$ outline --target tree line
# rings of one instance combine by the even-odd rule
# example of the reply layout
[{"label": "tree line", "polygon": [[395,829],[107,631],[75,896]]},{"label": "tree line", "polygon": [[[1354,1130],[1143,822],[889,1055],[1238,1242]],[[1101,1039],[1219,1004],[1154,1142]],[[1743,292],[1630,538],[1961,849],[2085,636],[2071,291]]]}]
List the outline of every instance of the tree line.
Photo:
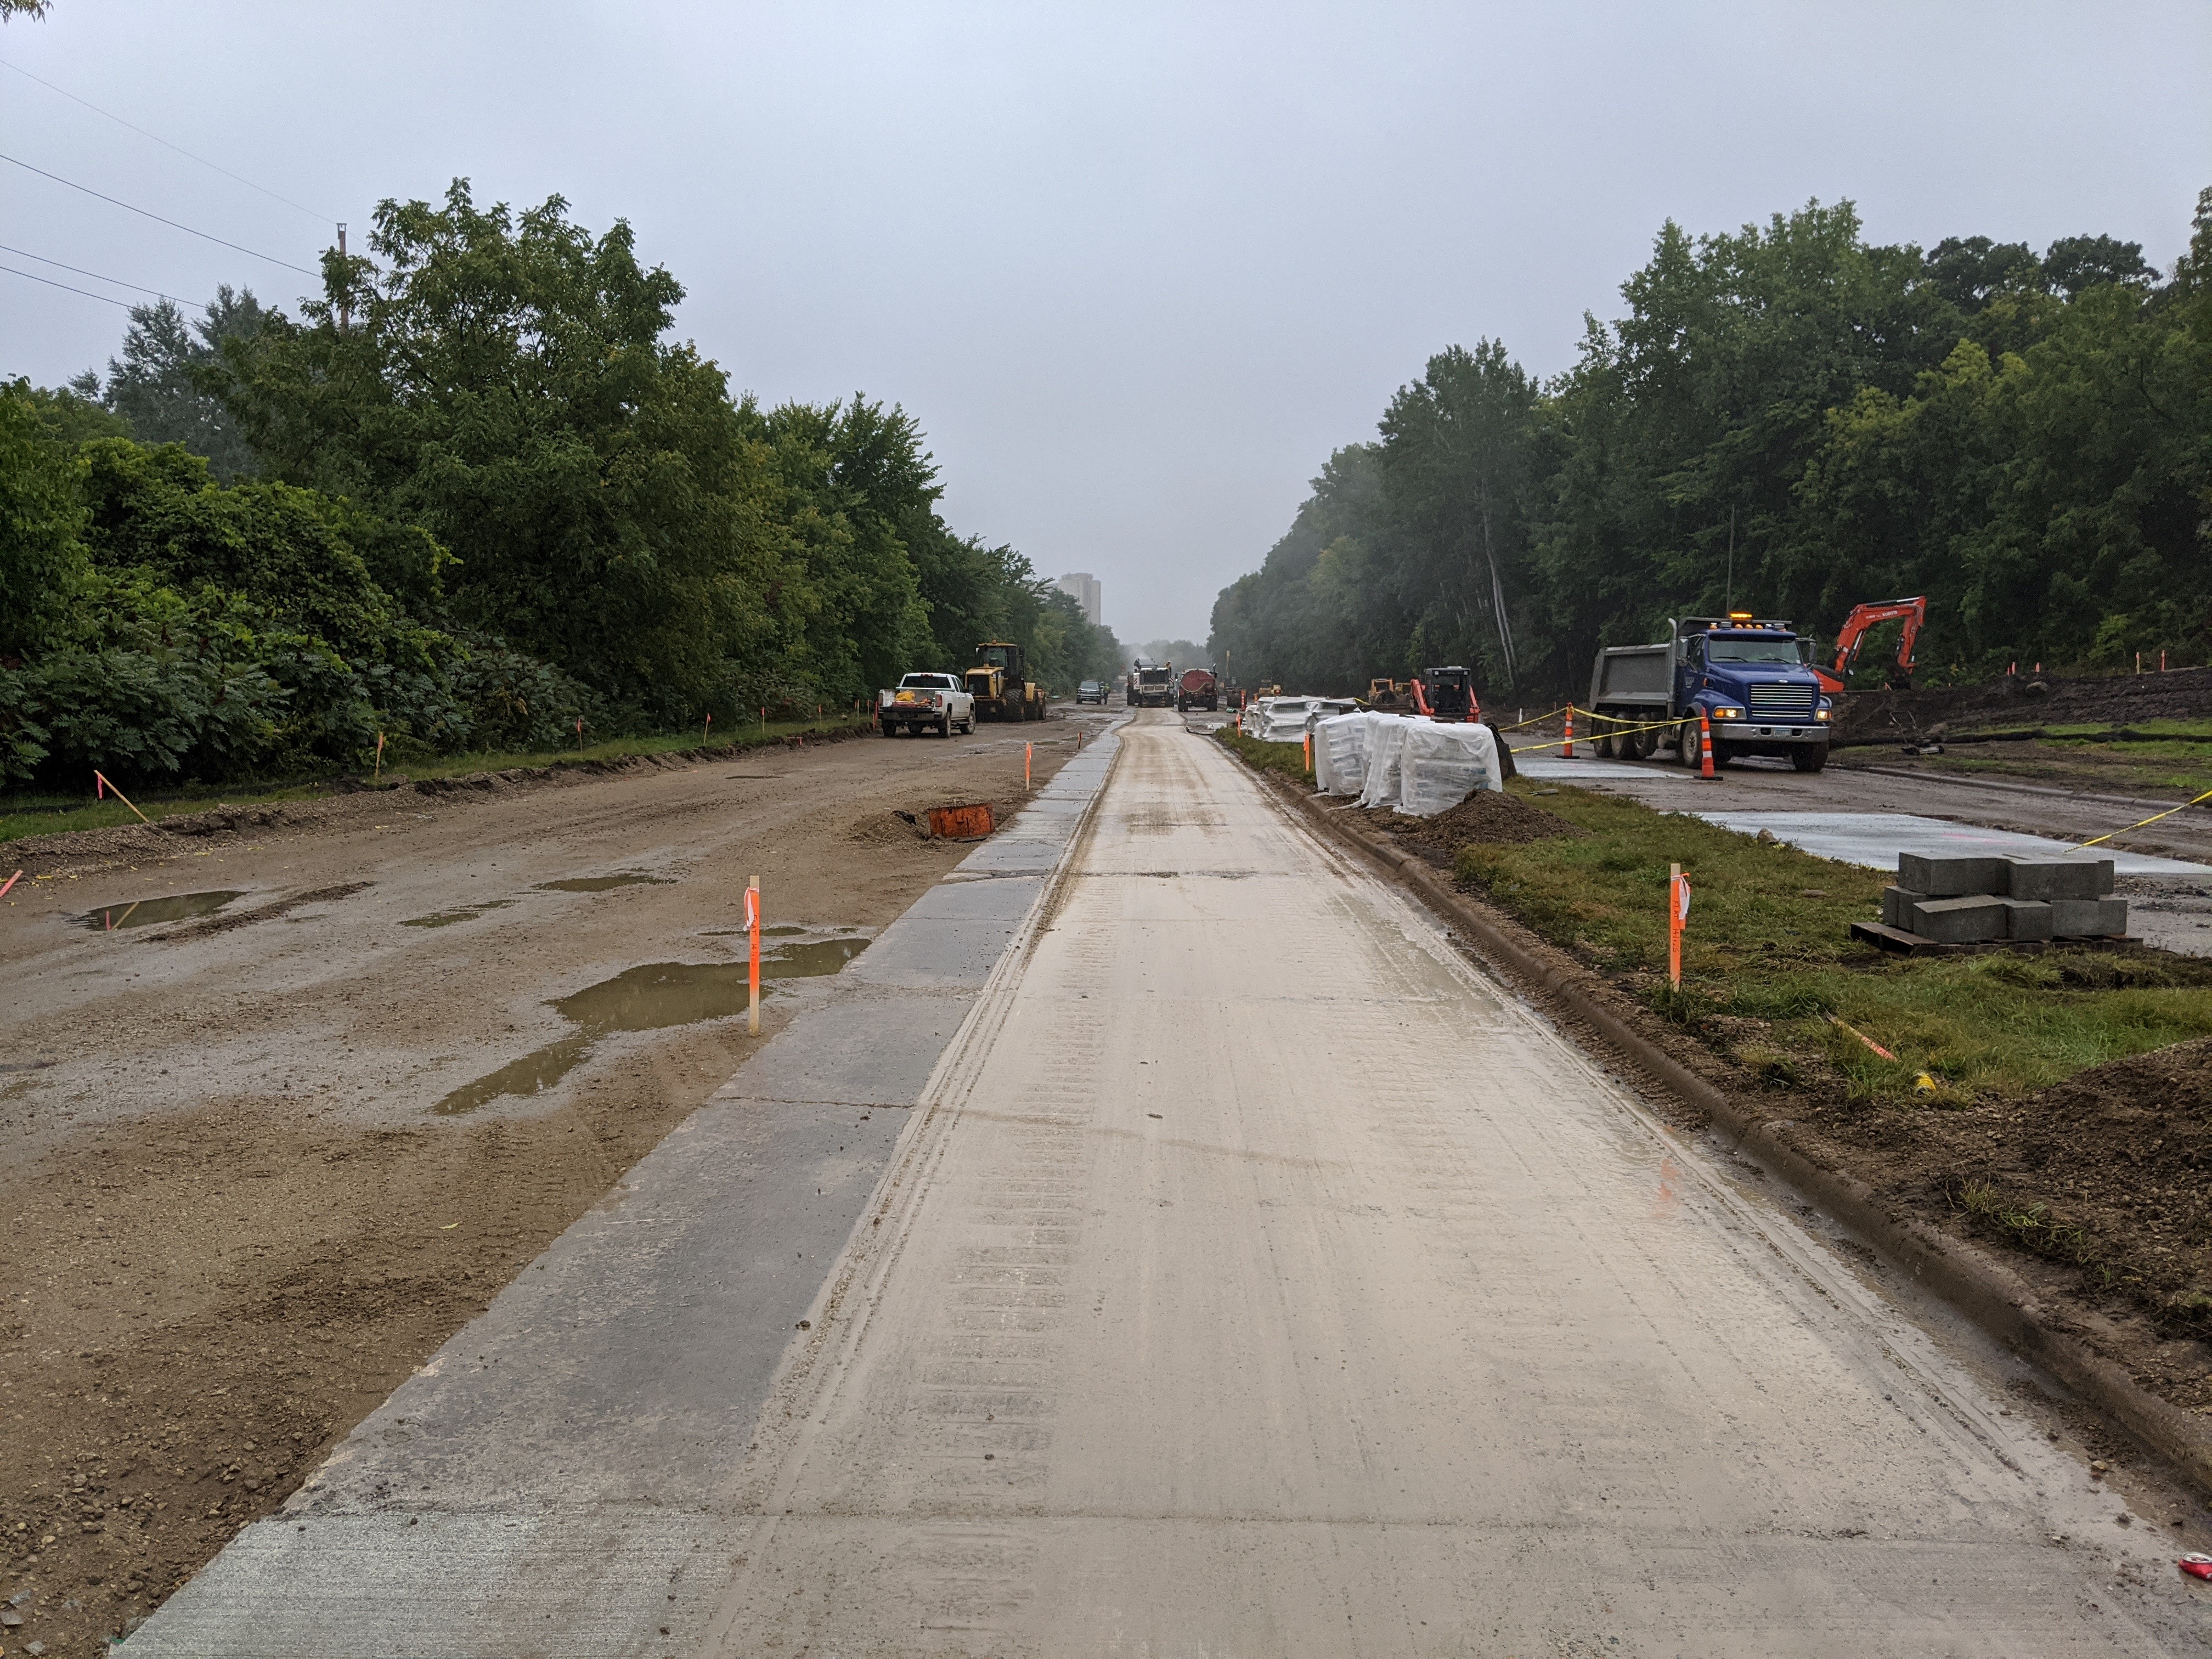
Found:
[{"label": "tree line", "polygon": [[1115,672],[1121,649],[1012,548],[956,534],[939,513],[939,477],[913,416],[865,398],[764,408],[670,329],[683,289],[666,270],[641,265],[626,223],[594,238],[557,198],[523,212],[477,205],[462,180],[439,204],[384,202],[364,255],[324,257],[324,294],[292,316],[225,288],[197,320],[167,302],[136,308],[118,358],[62,388],[0,387],[0,784],[80,780],[95,765],[122,779],[225,779],[362,764],[380,733],[397,756],[550,747],[583,722],[597,737],[677,729],[773,711],[847,707],[911,668],[966,668],[979,641],[1015,639],[1054,690]]},{"label": "tree line", "polygon": [[1919,652],[1923,678],[1977,678],[2035,661],[2094,672],[2161,648],[2200,663],[2212,652],[2212,189],[2200,196],[2189,252],[2161,275],[2135,243],[2080,235],[2044,250],[1972,236],[1920,247],[1869,244],[1852,204],[1814,204],[1735,234],[1692,237],[1670,221],[1621,293],[1626,314],[1605,323],[1588,315],[1577,363],[1542,385],[1492,339],[1440,352],[1389,401],[1375,440],[1338,449],[1260,568],[1221,591],[1209,647],[1244,680],[1340,692],[1447,661],[1477,668],[1484,687],[1533,696],[1571,695],[1586,683],[1596,647],[1662,638],[1667,617],[1751,608],[1831,639],[1854,603],[1925,593],[1930,613]]}]

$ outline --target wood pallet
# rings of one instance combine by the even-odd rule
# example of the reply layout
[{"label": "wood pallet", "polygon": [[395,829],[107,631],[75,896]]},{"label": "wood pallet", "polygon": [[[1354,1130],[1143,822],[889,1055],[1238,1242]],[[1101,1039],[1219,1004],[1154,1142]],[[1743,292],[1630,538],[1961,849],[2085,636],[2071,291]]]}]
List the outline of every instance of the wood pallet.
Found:
[{"label": "wood pallet", "polygon": [[1850,924],[1850,936],[1892,953],[1916,957],[1982,954],[1996,952],[2035,955],[2054,948],[2074,950],[2118,950],[2142,947],[2143,941],[2136,936],[2079,937],[2042,941],[2027,940],[1999,940],[1964,943],[1938,941],[1876,921],[1855,921]]}]

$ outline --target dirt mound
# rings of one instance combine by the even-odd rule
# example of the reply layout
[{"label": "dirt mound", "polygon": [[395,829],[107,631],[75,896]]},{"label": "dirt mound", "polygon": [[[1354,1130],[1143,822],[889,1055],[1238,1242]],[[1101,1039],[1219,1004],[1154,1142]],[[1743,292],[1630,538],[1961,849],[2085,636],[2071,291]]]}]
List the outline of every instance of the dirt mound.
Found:
[{"label": "dirt mound", "polygon": [[892,812],[874,812],[853,820],[843,832],[843,840],[860,845],[883,847],[917,842],[924,838],[923,825],[908,822]]},{"label": "dirt mound", "polygon": [[1587,834],[1579,826],[1513,795],[1480,789],[1455,807],[1427,818],[1404,817],[1392,813],[1380,815],[1385,826],[1403,838],[1447,854],[1471,843],[1522,844]]},{"label": "dirt mound", "polygon": [[1841,743],[1882,742],[1929,735],[1939,726],[1954,732],[1990,727],[2128,722],[2212,716],[2212,667],[2074,680],[2023,673],[1978,685],[1900,691],[1859,690],[1839,698],[1836,739]]},{"label": "dirt mound", "polygon": [[[2212,1253],[2203,1243],[2212,1215],[2212,1038],[2201,1038],[2090,1068],[2025,1099],[1978,1103],[1960,1109],[1923,1109],[1817,1115],[1821,1133],[1857,1147],[1876,1167],[1857,1171],[1919,1198],[1960,1231],[2001,1241],[2081,1275],[2080,1288],[2094,1301],[2142,1315],[2162,1337],[2212,1335]],[[2169,1396],[2191,1407],[2212,1403],[2212,1372],[2185,1364],[2188,1375],[2159,1377]]]}]

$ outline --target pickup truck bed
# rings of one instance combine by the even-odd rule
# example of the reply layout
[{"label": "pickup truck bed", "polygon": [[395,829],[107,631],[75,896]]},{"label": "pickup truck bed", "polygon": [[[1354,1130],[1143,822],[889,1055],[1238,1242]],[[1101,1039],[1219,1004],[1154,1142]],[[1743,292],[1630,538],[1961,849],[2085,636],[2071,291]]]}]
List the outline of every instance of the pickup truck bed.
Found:
[{"label": "pickup truck bed", "polygon": [[926,731],[949,737],[956,731],[973,732],[975,725],[974,699],[957,676],[947,673],[915,673],[904,676],[898,688],[879,694],[878,722],[887,737]]}]

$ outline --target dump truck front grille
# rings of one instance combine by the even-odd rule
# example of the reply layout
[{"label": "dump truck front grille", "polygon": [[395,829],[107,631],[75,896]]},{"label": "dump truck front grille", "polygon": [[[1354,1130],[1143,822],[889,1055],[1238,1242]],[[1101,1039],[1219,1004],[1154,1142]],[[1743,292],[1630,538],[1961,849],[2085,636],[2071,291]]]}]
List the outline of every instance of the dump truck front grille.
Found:
[{"label": "dump truck front grille", "polygon": [[1750,718],[1760,720],[1810,720],[1815,713],[1816,692],[1813,688],[1785,683],[1753,684],[1749,690],[1747,705]]}]

